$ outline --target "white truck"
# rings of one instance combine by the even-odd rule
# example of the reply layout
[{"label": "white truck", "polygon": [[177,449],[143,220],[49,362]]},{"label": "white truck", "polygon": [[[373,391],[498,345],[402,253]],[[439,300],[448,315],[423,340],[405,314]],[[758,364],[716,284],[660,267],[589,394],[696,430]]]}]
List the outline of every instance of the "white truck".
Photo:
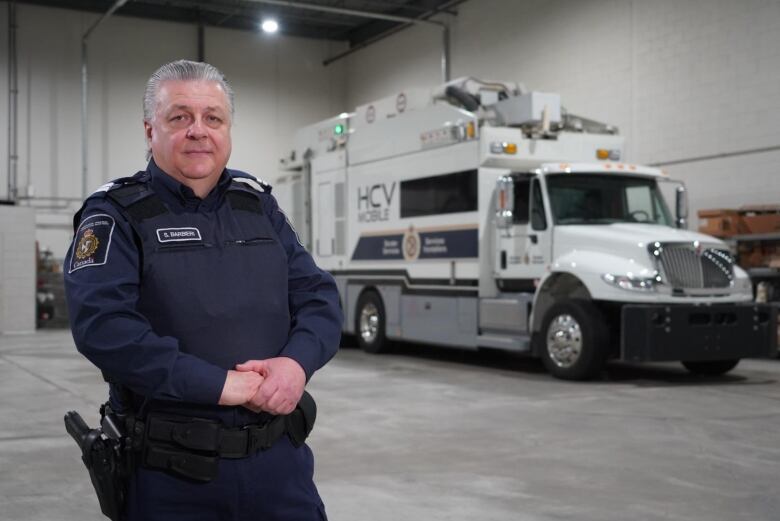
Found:
[{"label": "white truck", "polygon": [[[345,314],[344,333],[355,333],[360,346],[369,353],[386,351],[390,339],[469,348],[498,348],[537,355],[556,378],[584,379],[594,376],[609,358],[635,362],[680,360],[692,373],[721,374],[733,369],[741,358],[768,356],[776,350],[776,316],[770,307],[754,303],[750,279],[736,264],[725,242],[684,228],[687,210],[685,189],[661,170],[622,162],[624,142],[614,127],[566,113],[557,94],[528,92],[516,84],[461,78],[432,90],[408,90],[297,131],[293,150],[281,160],[285,173],[275,182],[275,191],[319,265],[335,275]],[[673,217],[664,194],[672,194],[676,211]]]}]

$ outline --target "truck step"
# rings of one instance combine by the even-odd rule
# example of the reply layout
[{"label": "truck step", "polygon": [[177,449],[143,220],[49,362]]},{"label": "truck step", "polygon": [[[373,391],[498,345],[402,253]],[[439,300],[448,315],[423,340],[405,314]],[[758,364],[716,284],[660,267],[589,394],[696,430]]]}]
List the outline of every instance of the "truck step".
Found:
[{"label": "truck step", "polygon": [[492,334],[483,334],[477,336],[477,345],[481,347],[488,347],[517,352],[530,352],[531,346],[530,337],[526,336],[515,336]]}]

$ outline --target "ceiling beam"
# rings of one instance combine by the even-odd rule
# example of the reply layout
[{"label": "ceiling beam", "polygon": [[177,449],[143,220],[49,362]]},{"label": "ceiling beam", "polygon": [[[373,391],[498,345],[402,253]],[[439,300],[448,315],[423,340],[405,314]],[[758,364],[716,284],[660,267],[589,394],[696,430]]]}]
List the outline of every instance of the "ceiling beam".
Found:
[{"label": "ceiling beam", "polygon": [[413,24],[426,24],[442,26],[441,22],[419,18],[413,18],[369,11],[350,9],[286,0],[249,0],[257,3],[324,12],[349,16]]}]

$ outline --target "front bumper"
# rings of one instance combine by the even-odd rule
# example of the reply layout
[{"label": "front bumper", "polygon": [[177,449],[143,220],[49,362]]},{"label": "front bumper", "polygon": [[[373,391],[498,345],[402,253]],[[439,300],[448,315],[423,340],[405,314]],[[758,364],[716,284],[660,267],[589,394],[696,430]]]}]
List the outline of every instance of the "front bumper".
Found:
[{"label": "front bumper", "polygon": [[777,319],[779,307],[767,304],[742,303],[738,304],[694,305],[639,305],[631,304],[623,306],[621,312],[621,360],[636,362],[665,361],[702,361],[765,357],[772,356],[777,352]]}]

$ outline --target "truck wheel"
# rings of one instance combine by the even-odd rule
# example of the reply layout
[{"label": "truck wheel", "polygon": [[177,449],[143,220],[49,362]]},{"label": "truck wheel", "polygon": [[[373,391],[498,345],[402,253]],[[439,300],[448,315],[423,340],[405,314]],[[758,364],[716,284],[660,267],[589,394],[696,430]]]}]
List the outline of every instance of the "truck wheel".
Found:
[{"label": "truck wheel", "polygon": [[591,378],[597,374],[603,366],[607,356],[609,345],[608,341],[609,337],[605,322],[600,312],[589,302],[581,300],[566,300],[554,304],[545,315],[540,336],[541,346],[540,350],[545,367],[554,377],[570,380],[583,380]]},{"label": "truck wheel", "polygon": [[692,373],[702,375],[722,375],[732,370],[739,363],[740,359],[734,359],[732,360],[700,361],[682,361],[682,365],[689,371]]},{"label": "truck wheel", "polygon": [[360,297],[356,306],[355,329],[359,346],[365,351],[369,353],[382,353],[388,350],[388,343],[385,334],[385,324],[386,324],[384,307],[380,296],[375,291],[366,291]]}]

